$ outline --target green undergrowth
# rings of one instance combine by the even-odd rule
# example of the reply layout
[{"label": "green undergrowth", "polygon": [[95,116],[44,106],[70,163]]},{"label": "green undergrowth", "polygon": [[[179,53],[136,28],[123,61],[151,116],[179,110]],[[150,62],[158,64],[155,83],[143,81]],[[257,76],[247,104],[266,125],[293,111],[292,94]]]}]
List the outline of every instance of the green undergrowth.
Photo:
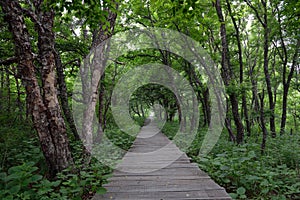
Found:
[{"label": "green undergrowth", "polygon": [[[43,155],[40,149],[38,140],[35,132],[29,122],[23,122],[19,120],[13,121],[13,117],[9,118],[0,116],[0,122],[3,126],[0,126],[0,176],[0,199],[7,200],[13,199],[28,200],[50,200],[55,199],[59,200],[80,199],[89,199],[96,193],[101,194],[107,191],[101,186],[107,182],[107,178],[111,177],[112,169],[97,159],[92,158],[90,164],[86,165],[83,158],[82,143],[79,141],[70,141],[70,145],[75,164],[72,168],[66,169],[62,172],[58,174],[54,180],[47,179],[47,166]],[[134,141],[134,137],[123,132],[114,125],[109,125],[105,133],[112,143],[124,150],[128,150]],[[135,118],[136,124],[143,125],[144,119]],[[114,159],[112,156],[108,159]]]},{"label": "green undergrowth", "polygon": [[[237,145],[228,141],[228,135],[223,133],[212,151],[207,155],[201,158],[197,155],[202,144],[202,139],[206,132],[205,130],[200,130],[194,141],[187,152],[194,162],[198,163],[199,167],[208,173],[213,180],[226,189],[233,199],[270,199],[274,200],[295,199],[300,199],[300,135],[285,135],[274,138],[268,137],[266,152],[262,156],[260,149],[260,140],[256,138],[246,138],[247,143],[241,145]],[[171,139],[179,128],[178,122],[168,122],[163,128],[163,132]]]}]

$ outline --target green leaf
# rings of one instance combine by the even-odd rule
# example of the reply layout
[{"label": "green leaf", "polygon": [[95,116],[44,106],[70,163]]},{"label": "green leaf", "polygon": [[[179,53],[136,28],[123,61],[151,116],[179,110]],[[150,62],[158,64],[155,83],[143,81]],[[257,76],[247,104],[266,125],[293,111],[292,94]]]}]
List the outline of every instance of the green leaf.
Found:
[{"label": "green leaf", "polygon": [[59,179],[58,181],[52,182],[52,185],[55,187],[57,187],[61,182]]},{"label": "green leaf", "polygon": [[36,182],[42,179],[44,177],[40,175],[35,174],[37,175],[34,175],[31,177],[31,181],[34,182]]},{"label": "green leaf", "polygon": [[100,194],[105,194],[107,191],[105,188],[101,187],[97,189],[96,193],[102,195]]},{"label": "green leaf", "polygon": [[262,193],[263,194],[267,194],[269,192],[269,188],[265,188],[261,191]]},{"label": "green leaf", "polygon": [[16,185],[14,186],[9,189],[11,195],[12,194],[17,194],[20,190],[21,189],[20,185]]},{"label": "green leaf", "polygon": [[230,168],[227,166],[223,165],[219,168],[223,171],[228,171]]},{"label": "green leaf", "polygon": [[224,183],[230,183],[231,181],[231,180],[226,178],[226,179],[223,180]]},{"label": "green leaf", "polygon": [[0,180],[5,181],[6,181],[7,174],[5,172],[1,172],[3,173],[0,173]]},{"label": "green leaf", "polygon": [[239,187],[237,190],[237,194],[242,195],[244,195],[246,191],[247,190],[243,187]]},{"label": "green leaf", "polygon": [[251,158],[255,158],[256,156],[255,152],[254,151],[250,151],[248,154],[249,157]]},{"label": "green leaf", "polygon": [[8,173],[11,174],[12,174],[20,170],[20,166],[12,166],[14,167],[10,167],[8,170]]},{"label": "green leaf", "polygon": [[7,176],[6,181],[15,180],[17,180],[21,178],[22,176],[18,173],[12,173],[14,174],[9,174],[11,175]]},{"label": "green leaf", "polygon": [[229,193],[230,196],[234,199],[235,199],[239,196],[235,193]]}]

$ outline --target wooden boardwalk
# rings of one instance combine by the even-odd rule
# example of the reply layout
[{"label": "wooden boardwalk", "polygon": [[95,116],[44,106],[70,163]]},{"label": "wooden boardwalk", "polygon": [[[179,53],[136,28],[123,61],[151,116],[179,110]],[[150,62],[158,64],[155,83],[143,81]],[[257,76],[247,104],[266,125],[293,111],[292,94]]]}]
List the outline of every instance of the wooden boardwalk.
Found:
[{"label": "wooden boardwalk", "polygon": [[143,127],[130,150],[124,157],[113,174],[113,177],[109,179],[109,183],[104,185],[108,192],[103,195],[95,195],[93,200],[107,200],[111,199],[122,200],[142,200],[146,199],[159,200],[179,200],[187,199],[227,200],[231,199],[224,189],[217,184],[205,173],[198,168],[197,164],[191,163],[186,154],[181,151],[164,135],[160,131],[152,120],[148,125]]}]

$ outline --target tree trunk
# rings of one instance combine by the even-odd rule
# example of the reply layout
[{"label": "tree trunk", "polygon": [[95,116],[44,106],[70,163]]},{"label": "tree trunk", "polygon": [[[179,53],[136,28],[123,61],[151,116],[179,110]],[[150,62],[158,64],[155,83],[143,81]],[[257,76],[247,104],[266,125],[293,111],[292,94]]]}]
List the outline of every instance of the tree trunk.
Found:
[{"label": "tree trunk", "polygon": [[[290,71],[287,78],[287,81],[285,77],[286,75],[287,74],[283,73],[283,91],[282,108],[281,125],[280,133],[281,135],[284,134],[285,130],[287,113],[287,105],[288,93],[290,85],[291,80],[296,66],[298,62],[297,60],[298,58],[300,43],[300,38],[299,40],[298,38],[295,52],[293,56],[292,66],[290,67]],[[286,70],[285,71],[286,73]]]},{"label": "tree trunk", "polygon": [[263,136],[261,146],[261,154],[265,154],[264,153],[266,147],[267,135],[267,130],[265,125],[264,112],[264,89],[262,93],[263,94],[259,94],[260,102],[260,122],[263,133]]},{"label": "tree trunk", "polygon": [[209,98],[209,91],[207,87],[203,85],[203,84],[198,77],[194,69],[191,65],[191,64],[185,61],[184,64],[186,73],[188,74],[190,84],[193,85],[194,85],[194,89],[198,90],[197,95],[198,101],[200,101],[202,105],[202,109],[204,117],[203,123],[203,127],[205,127],[207,124],[209,127],[211,115],[210,109]]},{"label": "tree trunk", "polygon": [[103,82],[104,84],[105,74],[104,72],[100,80],[100,84],[99,95],[98,100],[99,100],[98,104],[99,102],[98,115],[98,121],[100,125],[104,124],[104,112],[103,114],[104,108],[104,102],[105,88]]},{"label": "tree trunk", "polygon": [[[92,64],[85,64],[81,69],[81,76],[83,88],[83,98],[86,105],[83,115],[82,130],[82,134],[86,148],[90,152],[92,148],[93,140],[93,131],[94,113],[95,113],[97,97],[100,84],[101,75],[104,71],[104,67],[106,63],[106,59],[105,52],[109,52],[109,46],[106,42],[106,44],[101,43],[106,40],[113,34],[117,13],[112,11],[108,8],[105,8],[108,12],[107,20],[110,26],[104,26],[103,24],[99,24],[100,28],[93,32],[93,40],[91,48],[94,54],[93,61],[93,67]],[[111,2],[115,4],[117,10],[119,4],[114,1]],[[102,126],[100,123],[98,126],[98,130],[102,130]],[[89,62],[88,58],[85,62]]]},{"label": "tree trunk", "polygon": [[141,102],[140,105],[140,107],[143,119],[145,116],[145,112],[143,107],[143,103],[142,105],[143,102]]},{"label": "tree trunk", "polygon": [[76,127],[70,108],[68,100],[67,88],[65,80],[65,77],[61,60],[59,53],[55,51],[55,60],[57,72],[57,80],[59,87],[58,86],[59,92],[59,97],[61,102],[61,106],[65,117],[67,121],[75,139],[76,141],[80,140],[80,137],[77,131]]},{"label": "tree trunk", "polygon": [[267,85],[267,89],[269,101],[269,107],[271,116],[270,117],[270,129],[272,137],[276,137],[275,116],[275,103],[274,101],[272,89],[270,76],[269,69],[269,55],[268,57],[269,51],[269,42],[270,30],[268,24],[267,2],[267,0],[262,0],[261,2],[263,10],[263,18],[261,18],[258,11],[252,4],[249,0],[245,0],[245,1],[254,11],[257,18],[261,24],[263,28],[264,32],[264,54],[263,52],[264,63],[263,65],[266,83]]},{"label": "tree trunk", "polygon": [[4,103],[3,98],[4,94],[3,96],[4,90],[4,67],[2,66],[0,66],[0,70],[1,68],[0,73],[1,73],[0,76],[0,113],[3,109],[3,101]]},{"label": "tree trunk", "polygon": [[[220,0],[216,0],[215,5],[215,6],[220,23],[221,23],[220,28],[220,33],[222,44],[222,72],[221,74],[225,84],[227,87],[231,84],[233,84],[233,73],[231,67],[229,55],[229,50],[227,40],[226,28],[224,19],[221,6]],[[236,139],[237,143],[239,144],[243,142],[244,138],[244,129],[238,110],[238,100],[235,91],[231,91],[229,95],[232,111],[233,117],[236,127],[237,134]]]},{"label": "tree trunk", "polygon": [[[244,80],[243,79],[244,71],[243,58],[242,53],[243,55],[241,41],[240,37],[240,33],[238,25],[237,25],[235,17],[233,15],[229,1],[230,0],[226,0],[228,9],[233,23],[234,24],[236,40],[237,40],[238,52],[239,61],[240,73],[240,85],[242,85]],[[243,90],[242,93],[242,108],[245,118],[246,123],[247,135],[250,136],[251,134],[251,129],[249,117],[248,112],[246,97],[246,91]]]},{"label": "tree trunk", "polygon": [[18,2],[6,0],[1,2],[2,9],[6,15],[6,19],[9,23],[9,28],[13,35],[15,46],[15,53],[18,58],[18,71],[25,86],[27,97],[27,101],[34,125],[39,137],[40,144],[48,165],[50,178],[53,178],[57,173],[70,166],[73,162],[70,150],[67,136],[64,121],[61,115],[60,108],[57,97],[57,93],[55,85],[55,60],[53,52],[54,44],[54,35],[52,31],[53,23],[54,13],[50,11],[43,13],[40,10],[39,20],[40,24],[36,23],[36,27],[40,25],[43,31],[38,31],[39,37],[38,46],[42,69],[42,89],[39,85],[37,77],[35,73],[35,67],[33,61],[34,60],[30,41],[30,37],[25,24],[22,9]]},{"label": "tree trunk", "polygon": [[11,107],[11,90],[10,77],[9,77],[10,75],[8,69],[5,69],[6,75],[6,103],[7,101],[6,114],[9,115],[10,115]]},{"label": "tree trunk", "polygon": [[229,141],[234,142],[236,141],[236,139],[233,133],[231,126],[231,119],[228,117],[226,117],[225,120],[225,125],[228,131],[229,135]]},{"label": "tree trunk", "polygon": [[[275,118],[275,113],[274,115],[275,110],[275,106],[274,102],[272,89],[270,77],[269,68],[268,66],[269,62],[268,54],[269,50],[269,33],[267,21],[267,12],[264,16],[265,20],[264,31],[264,69],[265,78],[267,86],[267,89],[269,101],[269,107],[271,116],[270,117],[270,129],[272,137],[276,137]],[[266,9],[265,7],[265,11],[266,12]]]},{"label": "tree trunk", "polygon": [[15,78],[17,93],[17,101],[16,99],[17,106],[19,110],[19,118],[22,122],[23,120],[23,107],[21,99],[21,89],[20,85],[19,80],[16,76],[14,76]]}]

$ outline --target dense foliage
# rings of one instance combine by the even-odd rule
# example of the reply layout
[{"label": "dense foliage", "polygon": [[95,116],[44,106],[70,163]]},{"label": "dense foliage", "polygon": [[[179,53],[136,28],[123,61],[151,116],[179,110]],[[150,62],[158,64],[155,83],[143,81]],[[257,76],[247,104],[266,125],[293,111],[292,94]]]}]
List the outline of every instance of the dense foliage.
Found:
[{"label": "dense foliage", "polygon": [[[300,189],[300,167],[299,162],[300,158],[299,135],[296,136],[286,135],[275,138],[269,140],[267,152],[263,155],[260,154],[260,141],[251,138],[247,138],[247,143],[237,146],[227,140],[228,135],[224,132],[222,137],[209,155],[199,158],[198,153],[202,143],[197,141],[192,145],[187,153],[194,161],[198,163],[200,169],[205,170],[217,183],[226,188],[227,192],[229,192],[232,198],[237,199],[299,199]],[[169,122],[163,127],[163,131],[169,138],[173,137],[179,127],[178,122]],[[201,138],[206,130],[202,130],[197,137]]]}]

